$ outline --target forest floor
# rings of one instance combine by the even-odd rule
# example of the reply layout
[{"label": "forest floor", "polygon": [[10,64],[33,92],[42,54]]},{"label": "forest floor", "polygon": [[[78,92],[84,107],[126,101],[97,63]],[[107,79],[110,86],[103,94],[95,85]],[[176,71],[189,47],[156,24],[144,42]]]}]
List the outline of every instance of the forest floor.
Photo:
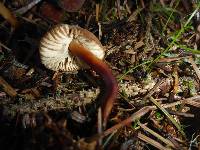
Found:
[{"label": "forest floor", "polygon": [[[61,0],[57,1],[51,0],[46,1],[38,0],[19,0],[13,1],[5,0],[0,3],[0,115],[0,149],[42,150],[47,149],[79,149],[83,150],[106,149],[118,149],[122,150],[131,149],[190,149],[200,149],[200,70],[200,27],[199,22],[200,4],[187,0],[177,0],[173,1],[163,0],[148,1],[142,0],[131,1],[109,0],[96,1],[88,0]],[[101,91],[105,92],[101,77],[91,69],[78,71],[72,73],[62,72],[58,78],[54,78],[56,73],[41,64],[39,52],[40,40],[47,31],[57,24],[77,25],[88,30],[98,37],[106,51],[105,62],[110,68],[118,84],[118,93],[117,98],[114,102],[106,127],[103,131],[98,131],[100,125],[101,111],[99,107],[98,96]]]}]

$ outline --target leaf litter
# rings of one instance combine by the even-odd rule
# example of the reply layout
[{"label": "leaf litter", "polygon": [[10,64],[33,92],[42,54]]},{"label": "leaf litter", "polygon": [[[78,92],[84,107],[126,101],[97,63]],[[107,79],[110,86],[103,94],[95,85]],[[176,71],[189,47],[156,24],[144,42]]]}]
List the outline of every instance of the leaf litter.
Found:
[{"label": "leaf litter", "polygon": [[[0,81],[1,131],[0,146],[5,149],[31,149],[30,146],[41,149],[117,149],[163,149],[191,149],[199,147],[199,114],[200,100],[199,46],[198,19],[195,18],[199,12],[199,3],[187,1],[165,1],[147,2],[142,0],[138,3],[131,1],[83,1],[67,2],[63,0],[57,1],[22,1],[18,0],[14,2],[10,1],[1,2],[0,11],[1,18],[0,35],[6,38],[0,38],[0,66],[1,72]],[[39,61],[38,46],[42,35],[54,25],[59,23],[75,24],[86,28],[95,34],[101,41],[106,49],[106,56],[105,61],[109,65],[118,81],[119,93],[106,129],[99,134],[96,129],[98,102],[98,95],[102,85],[101,79],[94,72],[82,71],[72,74],[64,73],[54,80],[54,72],[47,70]]]}]

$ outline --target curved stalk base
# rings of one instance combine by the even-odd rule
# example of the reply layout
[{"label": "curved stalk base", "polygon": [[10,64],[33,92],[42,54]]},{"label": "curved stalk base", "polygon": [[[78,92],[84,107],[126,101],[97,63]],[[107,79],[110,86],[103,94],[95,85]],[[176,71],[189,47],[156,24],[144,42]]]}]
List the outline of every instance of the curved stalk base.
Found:
[{"label": "curved stalk base", "polygon": [[105,86],[104,91],[105,92],[100,94],[102,94],[101,101],[103,101],[103,103],[101,107],[102,108],[103,116],[102,115],[103,122],[103,126],[105,129],[107,122],[107,120],[112,109],[114,102],[115,101],[117,96],[118,90],[117,82],[110,69],[103,61],[98,58],[93,54],[86,48],[81,45],[82,44],[75,40],[74,40],[70,43],[69,48],[70,52],[84,62],[89,66],[103,78]]}]

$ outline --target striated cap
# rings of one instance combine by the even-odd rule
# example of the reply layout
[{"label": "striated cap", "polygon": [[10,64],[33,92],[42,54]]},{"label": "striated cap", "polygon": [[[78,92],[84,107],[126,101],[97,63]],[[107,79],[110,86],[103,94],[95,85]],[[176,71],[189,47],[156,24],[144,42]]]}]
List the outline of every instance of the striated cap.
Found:
[{"label": "striated cap", "polygon": [[85,69],[89,67],[85,63],[81,61],[77,58],[78,57],[72,55],[69,50],[69,44],[73,41],[71,40],[75,40],[87,49],[92,53],[99,59],[103,59],[105,54],[105,51],[103,47],[100,42],[95,35],[87,30],[77,26],[70,25],[64,24],[59,24],[61,25],[57,25],[48,31],[41,40],[39,49],[41,61],[45,66],[47,68],[54,71],[64,71],[73,72],[83,68]]}]

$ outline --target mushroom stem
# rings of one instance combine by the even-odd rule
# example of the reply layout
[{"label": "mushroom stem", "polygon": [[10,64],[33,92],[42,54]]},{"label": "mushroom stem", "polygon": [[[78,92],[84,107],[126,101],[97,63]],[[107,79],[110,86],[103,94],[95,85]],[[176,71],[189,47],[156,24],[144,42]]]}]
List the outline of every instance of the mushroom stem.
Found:
[{"label": "mushroom stem", "polygon": [[93,54],[79,42],[75,40],[74,40],[70,43],[69,48],[69,49],[72,54],[73,55],[77,57],[84,62],[89,66],[95,71],[102,76],[105,86],[105,91],[102,96],[101,99],[101,101],[103,101],[102,107],[103,115],[103,126],[105,129],[107,122],[107,121],[115,100],[117,96],[118,90],[117,82],[110,69],[103,61],[98,58]]}]

